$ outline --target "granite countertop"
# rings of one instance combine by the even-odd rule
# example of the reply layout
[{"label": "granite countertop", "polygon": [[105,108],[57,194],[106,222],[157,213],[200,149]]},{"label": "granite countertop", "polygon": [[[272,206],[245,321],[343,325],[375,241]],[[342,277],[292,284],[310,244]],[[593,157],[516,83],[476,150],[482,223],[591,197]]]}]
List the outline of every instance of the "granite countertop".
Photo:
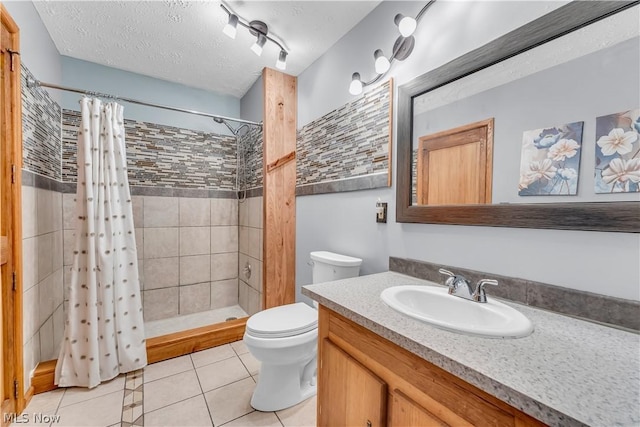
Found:
[{"label": "granite countertop", "polygon": [[439,284],[392,272],[387,272],[338,281],[303,286],[302,293],[330,309],[342,315],[537,419],[550,425],[633,426],[640,425],[640,335],[502,300],[528,317],[534,324],[535,330],[529,337],[516,339],[495,339],[475,337],[447,331],[418,321],[395,311],[382,302],[379,296],[383,289],[394,286],[412,284],[433,285]]}]

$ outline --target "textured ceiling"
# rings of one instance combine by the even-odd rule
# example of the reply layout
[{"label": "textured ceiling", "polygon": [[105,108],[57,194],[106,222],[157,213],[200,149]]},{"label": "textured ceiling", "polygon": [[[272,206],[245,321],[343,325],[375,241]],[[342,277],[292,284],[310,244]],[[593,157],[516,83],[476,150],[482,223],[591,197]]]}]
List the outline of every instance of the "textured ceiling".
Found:
[{"label": "textured ceiling", "polygon": [[[243,96],[255,81],[264,67],[274,68],[279,50],[274,44],[267,42],[261,57],[256,56],[249,48],[256,39],[238,25],[237,39],[233,40],[221,33],[228,17],[217,1],[199,1],[166,0],[162,1],[33,1],[60,54],[112,67],[237,97]],[[270,35],[284,42],[289,51],[286,74],[298,75],[310,65],[381,2],[377,1],[234,1],[224,3],[246,20],[262,20],[268,24]]]}]

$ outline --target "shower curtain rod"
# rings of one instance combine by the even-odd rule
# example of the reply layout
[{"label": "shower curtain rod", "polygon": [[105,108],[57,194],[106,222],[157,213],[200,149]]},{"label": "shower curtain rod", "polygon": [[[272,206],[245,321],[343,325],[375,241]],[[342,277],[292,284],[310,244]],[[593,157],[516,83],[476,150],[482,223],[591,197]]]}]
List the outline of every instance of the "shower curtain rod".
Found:
[{"label": "shower curtain rod", "polygon": [[37,86],[78,93],[86,95],[118,100],[130,103],[179,112],[203,116],[208,117],[213,119],[234,121],[240,123],[258,126],[262,127],[262,123],[216,115],[209,113],[185,109],[164,105],[152,103],[124,97],[79,89],[41,82],[40,80],[28,79],[27,82],[27,87]]}]

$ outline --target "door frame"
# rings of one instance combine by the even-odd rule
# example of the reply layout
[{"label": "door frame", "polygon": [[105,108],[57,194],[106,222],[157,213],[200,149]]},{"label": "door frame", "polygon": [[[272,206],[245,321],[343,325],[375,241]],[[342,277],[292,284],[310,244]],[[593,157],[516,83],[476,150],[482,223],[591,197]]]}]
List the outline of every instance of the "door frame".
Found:
[{"label": "door frame", "polygon": [[[0,219],[0,234],[7,234],[10,246],[7,262],[2,269],[2,340],[3,344],[2,369],[3,393],[10,395],[6,404],[2,395],[2,413],[20,414],[25,406],[25,393],[23,381],[22,283],[22,225],[21,202],[22,189],[21,182],[22,158],[22,119],[19,28],[2,3],[0,3],[0,21],[3,28],[7,30],[11,36],[10,44],[13,54],[1,49],[3,66],[7,60],[13,61],[13,69],[5,77],[3,68],[3,79],[9,77],[9,90],[6,94],[3,87],[0,93],[2,100],[2,142],[0,149],[0,208],[2,212]],[[2,425],[7,424],[3,414]]]}]

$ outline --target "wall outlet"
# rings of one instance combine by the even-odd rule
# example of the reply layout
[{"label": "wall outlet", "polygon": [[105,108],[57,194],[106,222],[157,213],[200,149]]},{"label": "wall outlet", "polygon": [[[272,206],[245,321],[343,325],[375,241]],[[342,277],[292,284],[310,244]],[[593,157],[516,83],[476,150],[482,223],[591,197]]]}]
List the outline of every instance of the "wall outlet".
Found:
[{"label": "wall outlet", "polygon": [[376,204],[376,222],[379,223],[386,223],[387,221],[387,203],[378,201]]}]

